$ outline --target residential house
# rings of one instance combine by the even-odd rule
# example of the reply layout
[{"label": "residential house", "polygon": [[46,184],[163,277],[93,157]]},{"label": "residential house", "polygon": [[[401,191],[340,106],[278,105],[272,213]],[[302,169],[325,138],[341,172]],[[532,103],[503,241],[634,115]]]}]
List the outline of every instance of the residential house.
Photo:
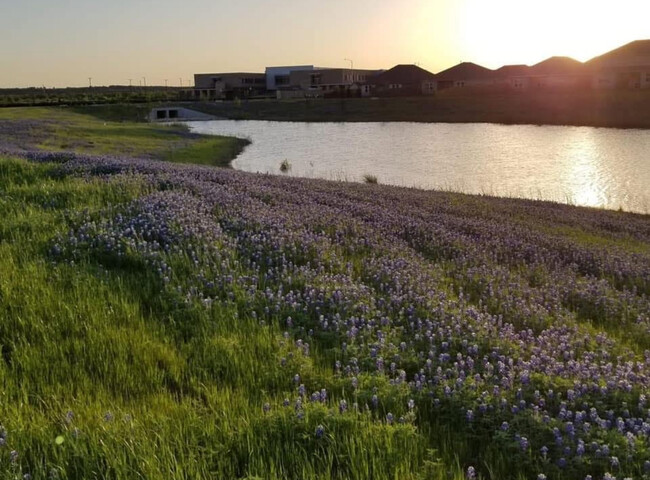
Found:
[{"label": "residential house", "polygon": [[435,93],[436,89],[436,76],[432,73],[416,65],[402,64],[396,66],[369,79],[368,83],[372,85],[372,91],[374,95],[389,96],[426,95]]},{"label": "residential house", "polygon": [[591,82],[591,77],[590,73],[583,63],[569,57],[555,56],[549,58],[530,67],[527,72],[528,74],[528,88],[556,89],[571,88],[585,88],[589,86]]},{"label": "residential house", "polygon": [[493,76],[494,84],[498,86],[503,86],[515,89],[524,89],[528,87],[529,83],[530,67],[526,65],[506,65],[501,67],[493,72]]},{"label": "residential house", "polygon": [[587,66],[591,70],[594,88],[622,88],[643,89],[650,88],[650,40],[637,40],[587,61]]},{"label": "residential house", "polygon": [[437,90],[455,87],[486,86],[491,86],[495,84],[494,75],[494,71],[470,62],[464,62],[436,74]]}]

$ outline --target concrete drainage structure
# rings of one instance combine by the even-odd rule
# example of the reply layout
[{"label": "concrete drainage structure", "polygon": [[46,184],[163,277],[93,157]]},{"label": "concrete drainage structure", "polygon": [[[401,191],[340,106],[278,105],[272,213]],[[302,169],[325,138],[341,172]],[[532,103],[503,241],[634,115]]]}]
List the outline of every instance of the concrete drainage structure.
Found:
[{"label": "concrete drainage structure", "polygon": [[182,107],[159,107],[152,109],[148,117],[150,122],[163,122],[184,121],[207,120],[213,120],[217,118],[214,116],[186,108]]}]

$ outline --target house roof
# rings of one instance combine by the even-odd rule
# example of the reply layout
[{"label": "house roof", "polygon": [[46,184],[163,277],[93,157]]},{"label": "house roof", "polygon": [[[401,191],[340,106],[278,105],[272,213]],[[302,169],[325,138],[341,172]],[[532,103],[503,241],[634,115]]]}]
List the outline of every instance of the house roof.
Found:
[{"label": "house roof", "polygon": [[416,65],[402,64],[394,67],[373,77],[370,82],[381,85],[382,84],[390,84],[394,83],[405,84],[414,84],[426,81],[432,81],[436,79],[436,76],[432,73]]},{"label": "house roof", "polygon": [[624,58],[646,56],[650,56],[650,39],[646,40],[639,40],[633,41],[620,47],[593,58],[586,63],[599,63],[607,60]]},{"label": "house roof", "polygon": [[570,57],[558,56],[553,56],[530,67],[530,74],[535,75],[549,75],[578,74],[584,72],[584,64]]},{"label": "house roof", "polygon": [[526,65],[520,64],[518,65],[507,65],[503,66],[496,70],[495,70],[493,74],[495,78],[500,78],[518,76],[525,76],[530,74],[530,67]]},{"label": "house roof", "polygon": [[440,81],[468,80],[489,78],[494,75],[494,71],[473,63],[471,62],[464,62],[436,74],[436,79]]},{"label": "house roof", "polygon": [[650,66],[650,40],[638,40],[629,43],[602,55],[596,57],[588,61],[587,65],[591,67],[598,68],[606,67],[608,68],[615,67]]}]

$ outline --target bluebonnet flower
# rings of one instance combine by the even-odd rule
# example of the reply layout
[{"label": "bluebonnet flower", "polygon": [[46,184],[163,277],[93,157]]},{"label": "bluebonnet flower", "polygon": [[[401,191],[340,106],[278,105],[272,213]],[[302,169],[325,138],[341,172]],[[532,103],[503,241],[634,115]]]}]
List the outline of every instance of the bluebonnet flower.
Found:
[{"label": "bluebonnet flower", "polygon": [[527,438],[523,436],[521,436],[519,440],[519,444],[521,449],[523,450],[527,450],[529,446],[529,443]]},{"label": "bluebonnet flower", "polygon": [[476,471],[474,467],[473,466],[469,466],[467,469],[466,473],[466,477],[468,480],[472,480],[476,479]]},{"label": "bluebonnet flower", "polygon": [[540,453],[541,453],[543,458],[546,459],[549,450],[548,447],[544,446],[543,446],[540,449]]}]

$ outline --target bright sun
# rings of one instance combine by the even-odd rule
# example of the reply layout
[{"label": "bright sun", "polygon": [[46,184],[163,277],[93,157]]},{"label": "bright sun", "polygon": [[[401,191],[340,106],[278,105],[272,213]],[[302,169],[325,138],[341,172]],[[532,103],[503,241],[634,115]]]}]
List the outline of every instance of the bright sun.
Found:
[{"label": "bright sun", "polygon": [[487,66],[494,68],[507,63],[518,63],[533,64],[553,55],[570,56],[582,62],[636,39],[650,38],[650,30],[646,20],[650,13],[650,5],[644,0],[618,0],[614,2],[595,0],[547,0],[535,2],[516,0],[464,0],[459,26],[464,53],[479,64],[481,58]]}]

